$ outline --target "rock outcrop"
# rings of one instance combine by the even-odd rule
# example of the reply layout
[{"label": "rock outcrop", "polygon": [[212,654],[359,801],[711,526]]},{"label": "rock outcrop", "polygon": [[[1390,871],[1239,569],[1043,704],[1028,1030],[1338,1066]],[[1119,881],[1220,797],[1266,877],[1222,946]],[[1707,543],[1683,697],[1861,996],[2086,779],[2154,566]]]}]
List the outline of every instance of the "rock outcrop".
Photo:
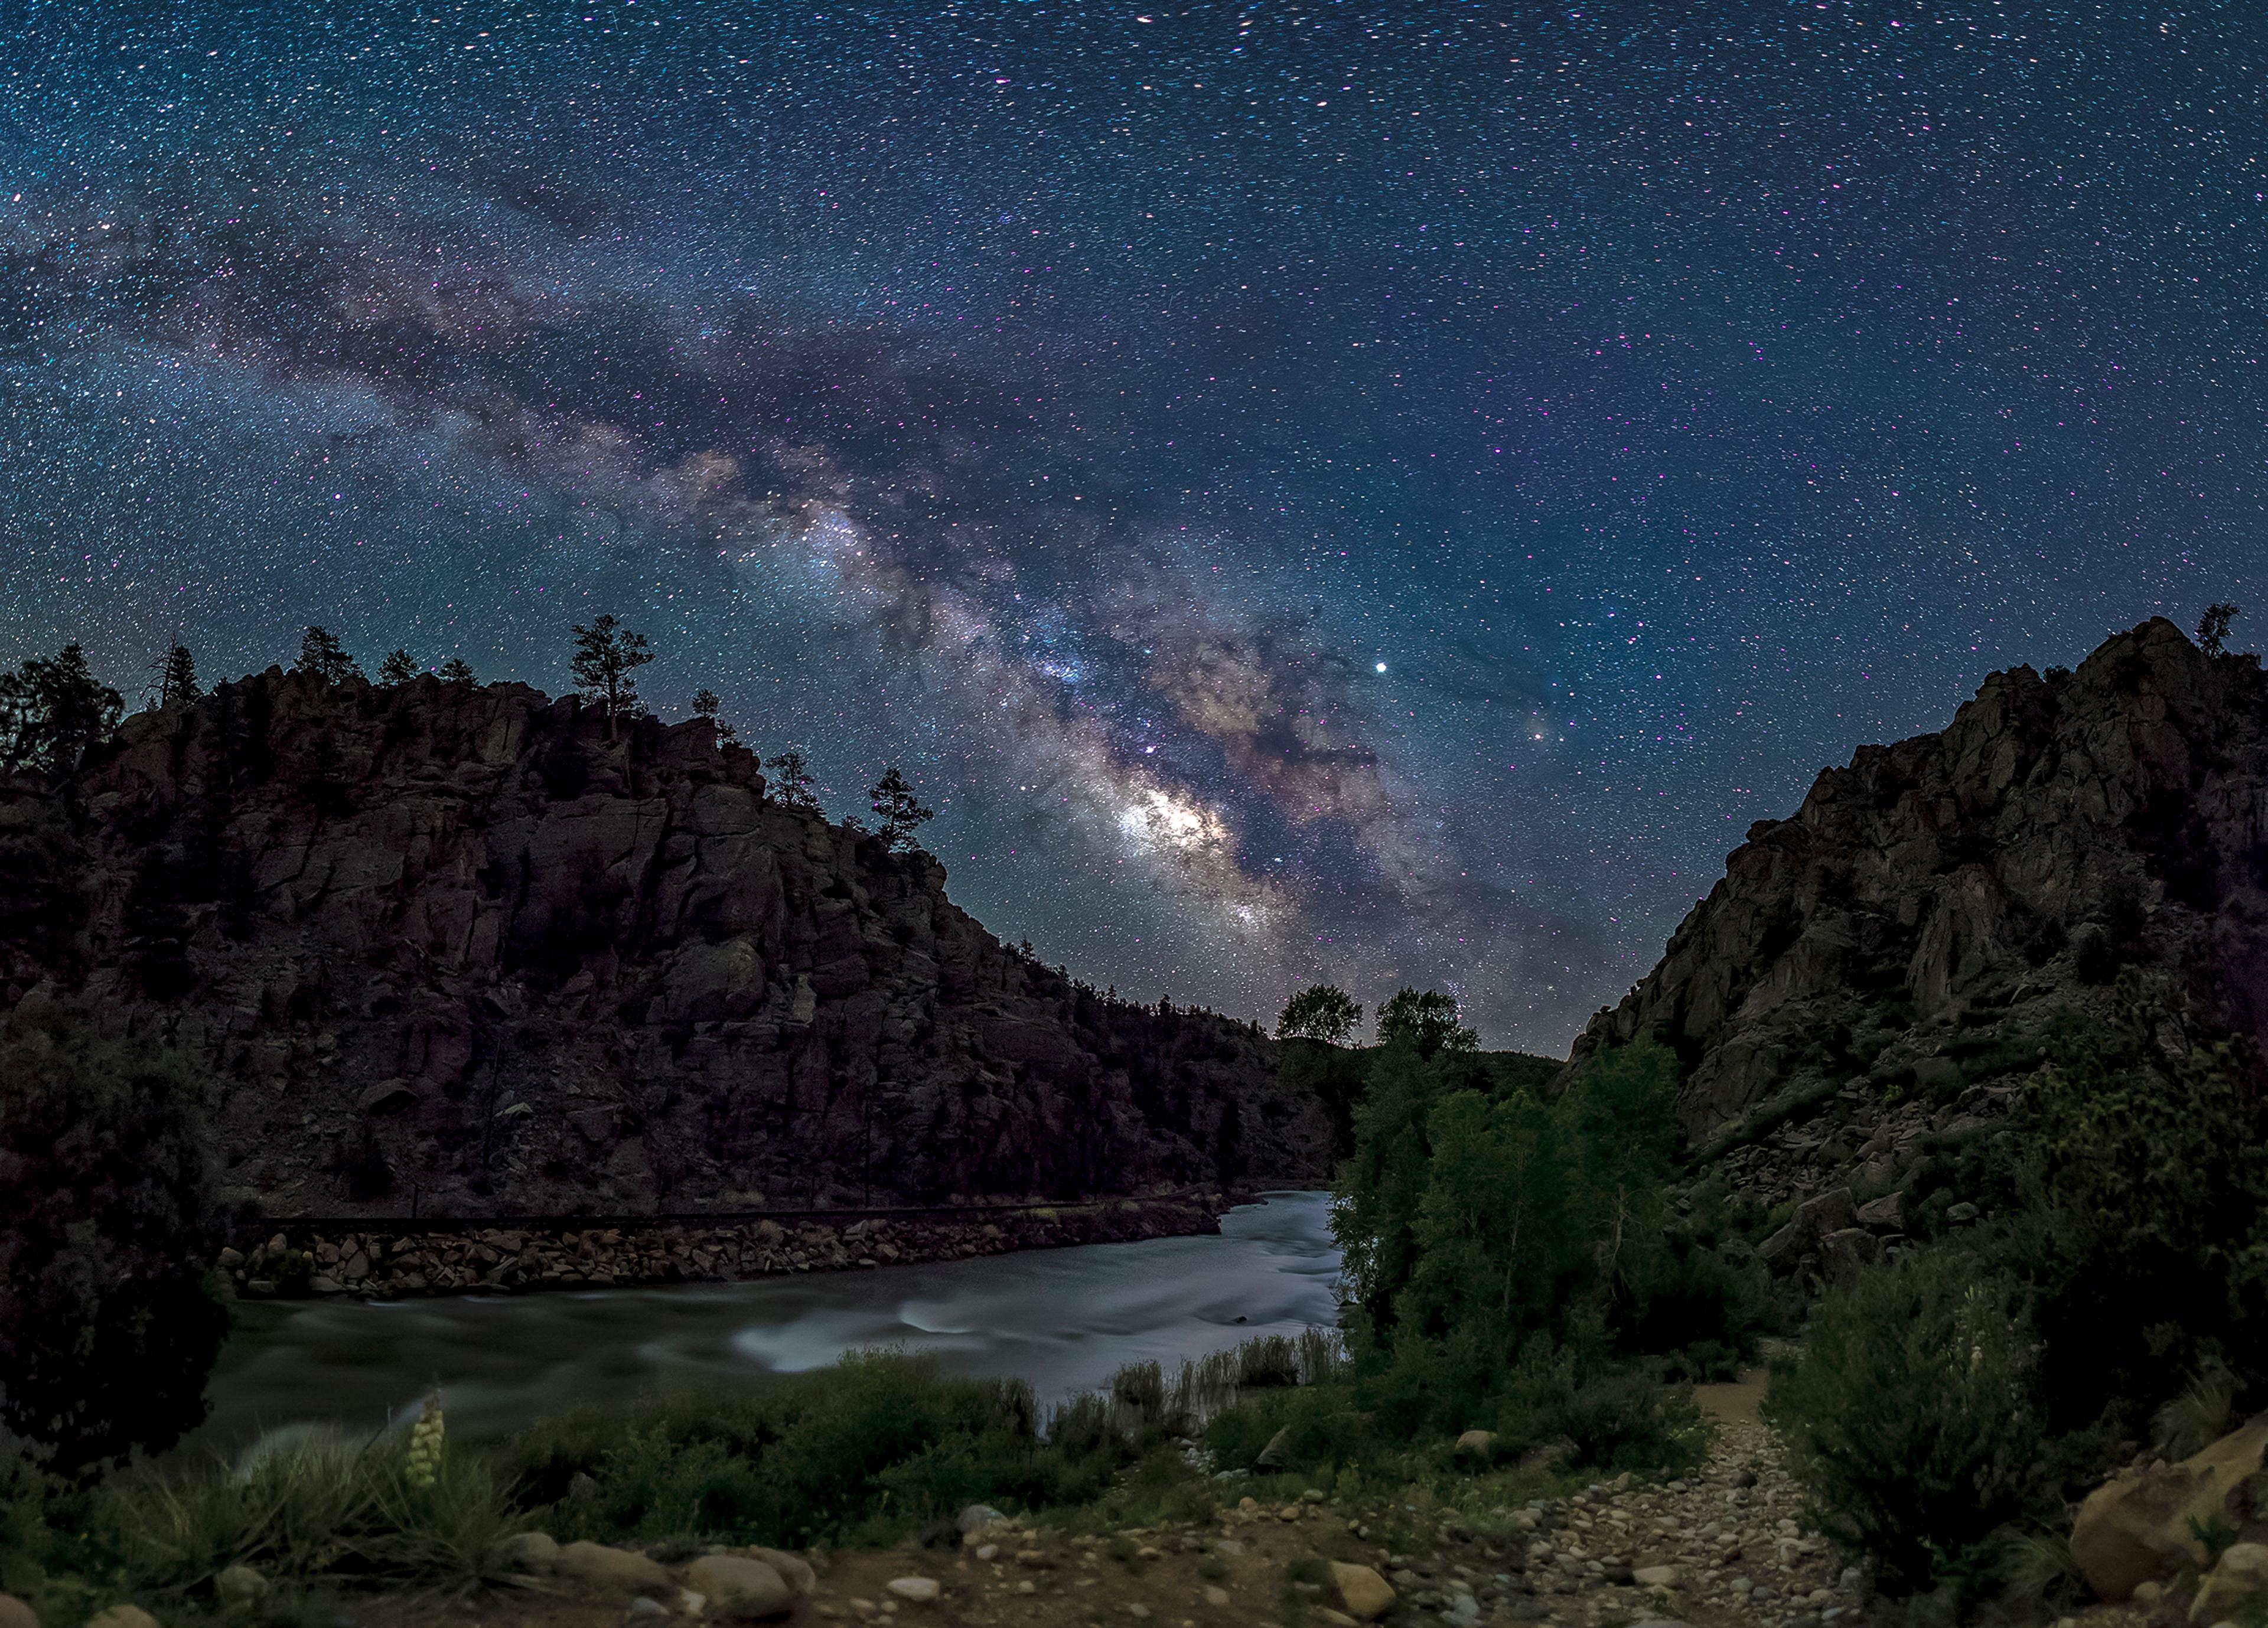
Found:
[{"label": "rock outcrop", "polygon": [[[1989,1123],[2036,1060],[2040,1031],[2059,1011],[2098,1007],[2122,967],[2138,966],[2166,980],[2199,1031],[2268,1039],[2268,687],[2256,658],[2205,655],[2169,622],[2157,618],[2104,643],[2074,672],[2021,667],[1992,675],[1942,733],[1859,749],[1848,768],[1823,771],[1793,818],[1756,824],[1718,884],[1678,927],[1656,969],[1587,1028],[1572,1057],[1651,1031],[1677,1049],[1687,1070],[1678,1112],[1694,1144],[1720,1153],[1837,1095],[1876,1106],[1847,1147],[1822,1149],[1797,1138],[1786,1161],[1851,1170],[1906,1151],[1924,1131]],[[1901,1100],[1938,1110],[1903,1130],[1877,1111]],[[1800,1194],[1807,1183],[1761,1168],[1744,1185]],[[2160,1043],[2176,1054],[2189,1036],[2169,1031]]]},{"label": "rock outcrop", "polygon": [[[2091,1492],[2076,1514],[2070,1545],[2073,1560],[2092,1588],[2106,1601],[2124,1601],[2145,1583],[2173,1580],[2186,1568],[2211,1572],[2217,1557],[2200,1538],[2214,1532],[2229,1556],[2238,1548],[2257,1551],[2268,1529],[2258,1499],[2258,1482],[2268,1451],[2268,1416],[2262,1416],[2176,1464],[2138,1469],[2114,1478]],[[2224,1594],[2250,1595],[2260,1568],[2257,1555],[2243,1555],[2221,1586]]]},{"label": "rock outcrop", "polygon": [[67,1006],[112,1035],[166,1045],[212,1087],[216,1134],[239,1207],[270,1215],[598,1213],[1145,1192],[1202,1182],[1308,1182],[1326,1176],[1330,1126],[1314,1096],[1280,1083],[1274,1042],[1226,1017],[1118,1003],[1006,947],[946,899],[942,866],[770,797],[755,758],[701,721],[622,723],[521,685],[326,683],[271,668],[188,705],[139,714],[65,787],[0,781],[0,1013],[25,1021]]}]

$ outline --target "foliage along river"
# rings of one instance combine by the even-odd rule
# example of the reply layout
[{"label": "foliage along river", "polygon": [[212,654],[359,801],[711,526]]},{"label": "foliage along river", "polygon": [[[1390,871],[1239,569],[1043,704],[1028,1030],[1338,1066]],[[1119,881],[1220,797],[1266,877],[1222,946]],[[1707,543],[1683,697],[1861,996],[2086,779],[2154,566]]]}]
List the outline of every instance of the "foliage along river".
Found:
[{"label": "foliage along river", "polygon": [[934,1354],[949,1374],[1025,1377],[1045,1404],[1101,1383],[1122,1365],[1155,1359],[1167,1367],[1259,1335],[1336,1324],[1339,1253],[1329,1236],[1327,1192],[1277,1192],[1222,1217],[1221,1233],[724,1284],[375,1301],[247,1301],[208,1389],[213,1411],[186,1450],[232,1454],[267,1431],[320,1421],[365,1431],[403,1418],[438,1380],[452,1428],[479,1435],[506,1431],[578,1403],[619,1401],[669,1385],[730,1385],[828,1365],[850,1349],[895,1345]]}]

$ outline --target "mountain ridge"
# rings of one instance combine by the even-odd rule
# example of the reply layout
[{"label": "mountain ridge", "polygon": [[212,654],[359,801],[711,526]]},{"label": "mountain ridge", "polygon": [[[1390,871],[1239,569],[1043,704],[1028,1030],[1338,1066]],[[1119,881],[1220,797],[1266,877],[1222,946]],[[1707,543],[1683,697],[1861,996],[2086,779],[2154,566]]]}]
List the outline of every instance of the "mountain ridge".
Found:
[{"label": "mountain ridge", "polygon": [[869,1204],[978,1196],[1065,1197],[1186,1186],[1327,1180],[1329,1131],[1320,1106],[1279,1082],[1275,1042],[1233,1019],[1111,1000],[1005,946],[946,897],[944,866],[770,797],[755,758],[706,722],[622,721],[519,684],[338,682],[270,668],[188,704],[135,715],[62,787],[0,781],[0,1009],[26,1021],[68,1006],[104,1036],[166,1043],[220,1095],[213,1120],[234,1205],[271,1214],[398,1207],[405,1192],[431,1214],[688,1208],[762,1199]]},{"label": "mountain ridge", "polygon": [[2073,671],[2019,667],[1990,675],[1943,731],[1859,749],[1845,768],[1823,770],[1793,816],[1754,824],[1721,879],[1676,928],[1656,967],[1616,1005],[1600,1010],[1571,1050],[1570,1070],[1595,1050],[1651,1032],[1677,1050],[1685,1069],[1677,1112],[1690,1143],[1718,1151],[1836,1094],[1895,1100],[1919,1092],[1944,1097],[1943,1116],[1984,1082],[2029,1071],[2044,1027],[2065,1011],[2104,1014],[2123,969],[2157,978],[2184,1014],[2162,1043],[2185,1047],[2190,1032],[2241,1037],[2258,1054],[2268,1039],[2268,687],[2256,657],[2207,654],[2162,617],[2108,639]]}]

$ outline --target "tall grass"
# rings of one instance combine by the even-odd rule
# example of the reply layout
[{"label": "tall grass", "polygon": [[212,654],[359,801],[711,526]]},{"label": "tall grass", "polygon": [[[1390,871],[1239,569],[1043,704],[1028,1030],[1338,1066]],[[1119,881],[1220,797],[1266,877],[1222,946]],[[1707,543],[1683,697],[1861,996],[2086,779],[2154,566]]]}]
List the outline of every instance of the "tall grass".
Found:
[{"label": "tall grass", "polygon": [[1254,1393],[1315,1384],[1346,1374],[1348,1356],[1336,1330],[1311,1327],[1294,1334],[1258,1336],[1231,1348],[1183,1361],[1170,1381],[1155,1361],[1130,1365],[1116,1372],[1103,1390],[1067,1398],[1050,1416],[1047,1434],[1052,1443],[1089,1445],[1110,1433],[1131,1440],[1149,1430],[1192,1436]]}]

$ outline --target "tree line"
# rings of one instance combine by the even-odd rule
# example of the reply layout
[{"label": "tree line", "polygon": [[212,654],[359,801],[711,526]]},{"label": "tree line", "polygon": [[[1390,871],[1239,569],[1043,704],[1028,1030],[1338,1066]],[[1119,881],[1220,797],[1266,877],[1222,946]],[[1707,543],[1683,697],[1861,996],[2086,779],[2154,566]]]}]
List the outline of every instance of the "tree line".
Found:
[{"label": "tree line", "polygon": [[[81,645],[73,641],[53,658],[32,656],[12,672],[0,671],[0,773],[35,773],[59,779],[76,773],[90,752],[114,735],[125,715],[124,697],[94,675]],[[637,671],[656,659],[649,640],[609,613],[571,627],[571,673],[577,693],[605,715],[611,737],[620,725],[652,716],[638,693]],[[898,767],[891,765],[866,792],[873,824],[855,814],[841,822],[856,834],[879,836],[891,851],[912,851],[919,828],[936,816]],[[330,685],[371,681],[335,634],[320,625],[308,625],[291,670]],[[204,695],[191,649],[177,643],[156,661],[143,699],[160,709],[192,704]],[[385,689],[407,684],[429,674],[445,684],[470,685],[479,681],[472,666],[455,654],[428,668],[405,648],[397,647],[379,660],[375,682]],[[773,772],[772,799],[784,807],[822,814],[812,772],[800,751],[791,747],[761,764]],[[694,716],[710,722],[721,745],[739,745],[737,728],[720,717],[721,699],[704,685],[692,699]]]}]

